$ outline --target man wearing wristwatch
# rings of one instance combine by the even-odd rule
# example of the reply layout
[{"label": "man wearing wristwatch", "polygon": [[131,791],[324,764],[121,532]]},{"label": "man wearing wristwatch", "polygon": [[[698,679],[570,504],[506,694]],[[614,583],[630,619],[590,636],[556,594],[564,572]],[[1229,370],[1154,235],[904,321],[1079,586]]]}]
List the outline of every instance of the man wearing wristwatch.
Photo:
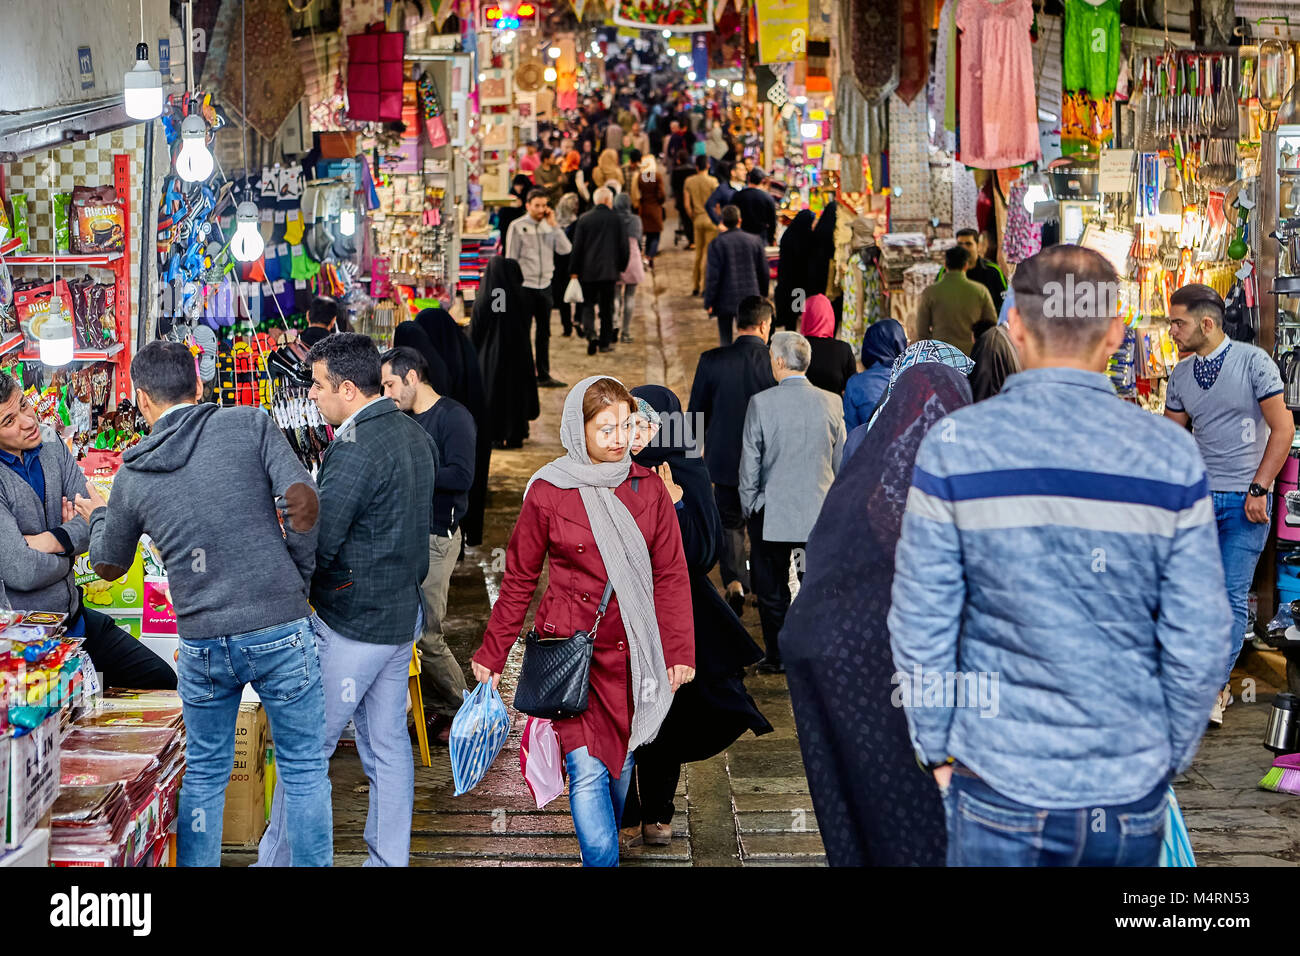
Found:
[{"label": "man wearing wristwatch", "polygon": [[[1269,492],[1291,448],[1295,430],[1293,417],[1284,400],[1282,380],[1276,365],[1265,351],[1248,343],[1229,340],[1223,330],[1224,300],[1210,286],[1195,284],[1182,287],[1170,297],[1170,331],[1179,351],[1196,353],[1175,366],[1169,378],[1165,416],[1184,426],[1190,424],[1206,467],[1213,499],[1228,596],[1234,619],[1234,636],[1246,639],[1248,595],[1259,557],[1267,542],[1273,498]],[[1230,663],[1224,686],[1209,718],[1215,726],[1222,725],[1224,707],[1231,703]]]}]

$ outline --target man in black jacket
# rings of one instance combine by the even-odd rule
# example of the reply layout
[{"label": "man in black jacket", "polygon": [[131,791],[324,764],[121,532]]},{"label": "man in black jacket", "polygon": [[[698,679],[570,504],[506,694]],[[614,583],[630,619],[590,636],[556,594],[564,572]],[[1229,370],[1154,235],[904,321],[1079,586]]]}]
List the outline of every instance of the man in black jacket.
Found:
[{"label": "man in black jacket", "polygon": [[[366,335],[339,332],[317,343],[310,355],[313,384],[309,395],[336,431],[318,470],[320,510],[315,569],[310,596],[325,699],[325,746],[330,754],[350,719],[355,723],[358,754],[370,785],[370,812],[365,833],[370,865],[406,866],[409,862],[414,773],[412,754],[407,736],[405,705],[413,641],[422,633],[422,583],[429,569],[428,536],[436,481],[433,444],[423,429],[381,393],[381,362],[372,340]],[[280,866],[290,862],[282,788],[277,780],[270,825],[261,842],[258,865]]]},{"label": "man in black jacket", "polygon": [[738,489],[744,422],[750,399],[754,394],[776,385],[767,346],[774,308],[765,298],[751,295],[740,302],[736,320],[737,332],[734,343],[702,353],[695,374],[689,404],[691,416],[702,416],[704,428],[704,454],[725,532],[719,567],[729,603],[739,616],[743,611],[745,590],[749,587],[748,563],[745,550],[745,524]]},{"label": "man in black jacket", "polygon": [[735,205],[728,205],[722,209],[722,230],[710,245],[707,262],[704,304],[707,311],[717,319],[722,347],[731,344],[733,323],[741,301],[751,296],[766,296],[769,288],[770,271],[763,242],[755,236],[743,231],[741,214]]},{"label": "man in black jacket", "polygon": [[735,194],[731,201],[740,211],[743,230],[758,237],[768,245],[774,244],[777,221],[777,210],[775,200],[769,192],[761,186],[765,177],[762,171],[756,168],[747,175],[748,186]]},{"label": "man in black jacket", "polygon": [[467,409],[454,399],[437,394],[429,380],[428,364],[420,353],[410,347],[398,347],[381,356],[383,392],[420,425],[433,441],[436,458],[436,477],[429,533],[429,570],[421,586],[424,597],[424,629],[419,641],[421,653],[421,686],[430,740],[448,744],[452,720],[459,709],[467,686],[462,667],[445,643],[443,623],[446,616],[450,579],[461,550],[460,522],[465,512],[475,472],[476,425]]},{"label": "man in black jacket", "polygon": [[[613,351],[614,329],[613,315],[615,286],[620,275],[627,267],[630,255],[629,240],[621,218],[613,209],[613,192],[602,186],[593,193],[594,206],[577,221],[570,258],[571,276],[580,280],[583,296],[581,307],[583,333],[588,340],[588,354]],[[595,329],[595,310],[598,304],[600,315],[600,331],[598,339]]]}]

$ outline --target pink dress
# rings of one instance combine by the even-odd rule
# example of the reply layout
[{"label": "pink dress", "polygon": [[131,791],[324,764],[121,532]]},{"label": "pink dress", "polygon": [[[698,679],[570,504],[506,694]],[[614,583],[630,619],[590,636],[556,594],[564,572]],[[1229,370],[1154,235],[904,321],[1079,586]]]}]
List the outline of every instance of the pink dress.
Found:
[{"label": "pink dress", "polygon": [[968,166],[989,169],[1010,168],[1040,159],[1031,37],[1030,33],[1033,17],[1032,0],[961,0],[956,12],[956,23],[961,31],[959,139],[960,160]]}]

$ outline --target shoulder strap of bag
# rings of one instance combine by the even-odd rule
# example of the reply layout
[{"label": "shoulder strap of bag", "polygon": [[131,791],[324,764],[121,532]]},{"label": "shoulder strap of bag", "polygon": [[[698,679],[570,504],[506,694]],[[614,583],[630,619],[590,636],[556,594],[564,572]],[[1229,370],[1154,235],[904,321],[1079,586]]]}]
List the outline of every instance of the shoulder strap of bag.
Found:
[{"label": "shoulder strap of bag", "polygon": [[589,633],[590,638],[594,641],[596,635],[601,621],[605,614],[614,589],[612,581],[608,579],[596,614],[594,623]]}]

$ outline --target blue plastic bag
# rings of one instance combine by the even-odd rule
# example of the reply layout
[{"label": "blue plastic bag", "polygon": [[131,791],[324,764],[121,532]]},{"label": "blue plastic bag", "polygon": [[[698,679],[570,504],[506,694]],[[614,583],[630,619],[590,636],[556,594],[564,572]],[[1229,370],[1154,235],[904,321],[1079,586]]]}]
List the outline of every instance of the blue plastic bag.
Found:
[{"label": "blue plastic bag", "polygon": [[1195,867],[1196,865],[1188,831],[1172,786],[1168,790],[1166,798],[1167,819],[1164,837],[1162,844],[1159,863],[1160,867]]},{"label": "blue plastic bag", "polygon": [[510,720],[503,700],[491,683],[480,683],[471,691],[463,691],[463,704],[454,717],[451,729],[449,747],[456,797],[464,794],[478,784],[503,747],[510,729]]}]

